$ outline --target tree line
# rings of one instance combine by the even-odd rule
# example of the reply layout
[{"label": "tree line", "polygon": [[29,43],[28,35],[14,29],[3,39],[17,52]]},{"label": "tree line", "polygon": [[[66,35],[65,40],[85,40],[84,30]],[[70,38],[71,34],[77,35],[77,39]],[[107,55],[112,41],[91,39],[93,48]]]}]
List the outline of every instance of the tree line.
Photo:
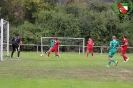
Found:
[{"label": "tree line", "polygon": [[[10,38],[12,38],[17,33],[19,33],[22,40],[24,44],[40,44],[40,38],[43,37],[81,37],[86,39],[86,42],[89,37],[90,37],[94,40],[95,44],[95,45],[99,46],[103,45],[104,46],[109,45],[109,41],[111,41],[111,37],[116,34],[118,41],[122,42],[122,37],[123,35],[127,35],[129,41],[129,45],[133,47],[133,12],[129,15],[125,17],[120,17],[115,13],[113,9],[114,5],[114,2],[105,2],[101,0],[94,0],[96,1],[90,0],[90,2],[88,3],[82,1],[84,0],[79,0],[81,3],[77,2],[78,0],[66,0],[69,1],[64,4],[60,4],[59,1],[61,0],[54,0],[54,2],[51,0],[0,0],[0,18],[4,18],[4,19],[9,21],[11,26],[10,27]],[[123,22],[120,21],[122,20]]]}]

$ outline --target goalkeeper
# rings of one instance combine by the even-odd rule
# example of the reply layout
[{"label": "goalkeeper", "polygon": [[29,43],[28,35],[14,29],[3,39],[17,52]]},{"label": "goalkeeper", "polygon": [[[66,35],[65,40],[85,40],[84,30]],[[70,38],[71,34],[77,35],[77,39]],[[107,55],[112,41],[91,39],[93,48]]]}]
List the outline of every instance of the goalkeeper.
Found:
[{"label": "goalkeeper", "polygon": [[45,52],[47,54],[53,47],[55,43],[55,39],[53,38],[50,42],[50,46],[49,50]]},{"label": "goalkeeper", "polygon": [[20,48],[19,50],[20,46],[20,41],[19,34],[15,34],[17,35],[12,39],[12,50],[11,57],[12,59],[15,49],[17,49],[18,55],[18,59],[20,54]]}]

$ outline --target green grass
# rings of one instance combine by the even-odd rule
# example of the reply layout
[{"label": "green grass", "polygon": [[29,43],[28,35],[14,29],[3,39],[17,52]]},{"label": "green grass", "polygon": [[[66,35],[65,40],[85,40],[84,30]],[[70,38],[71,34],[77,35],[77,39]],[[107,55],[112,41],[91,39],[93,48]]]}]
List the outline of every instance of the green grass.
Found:
[{"label": "green grass", "polygon": [[[0,62],[0,88],[132,88],[133,84],[133,56],[132,54],[127,54],[130,58],[129,62],[125,63],[123,63],[123,58],[118,54],[117,54],[113,57],[119,62],[117,67],[114,63],[111,63],[111,67],[110,68],[106,67],[108,61],[107,57],[109,56],[106,54],[95,54],[94,58],[93,59],[90,55],[88,56],[90,57],[86,58],[85,54],[78,55],[77,53],[61,53],[61,58],[58,58],[53,55],[55,54],[53,54],[48,58],[47,59],[45,55],[42,57],[38,54],[34,52],[21,52],[21,58],[20,60],[16,59],[17,58],[12,59],[5,57],[3,62]],[[15,57],[16,57],[16,52],[14,56]]]}]

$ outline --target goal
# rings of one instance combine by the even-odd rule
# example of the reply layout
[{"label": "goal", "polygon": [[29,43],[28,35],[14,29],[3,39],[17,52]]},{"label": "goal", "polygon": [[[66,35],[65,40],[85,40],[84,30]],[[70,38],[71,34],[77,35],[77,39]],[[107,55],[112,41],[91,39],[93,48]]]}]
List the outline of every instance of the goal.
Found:
[{"label": "goal", "polygon": [[0,19],[0,61],[3,61],[3,57],[4,51],[6,51],[6,55],[9,56],[9,22],[3,19]]},{"label": "goal", "polygon": [[83,38],[79,38],[65,37],[41,37],[41,53],[44,53],[42,52],[47,51],[50,45],[50,40],[53,38],[58,38],[60,40],[60,44],[58,48],[58,51],[61,52],[78,52],[80,55],[81,51],[83,54],[85,52],[84,48],[85,50],[85,39]]}]

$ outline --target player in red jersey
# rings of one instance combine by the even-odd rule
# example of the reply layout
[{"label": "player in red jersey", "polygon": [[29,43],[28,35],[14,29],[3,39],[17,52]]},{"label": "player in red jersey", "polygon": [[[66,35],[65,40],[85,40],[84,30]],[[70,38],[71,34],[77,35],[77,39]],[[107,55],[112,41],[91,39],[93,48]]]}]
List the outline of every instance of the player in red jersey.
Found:
[{"label": "player in red jersey", "polygon": [[52,49],[48,52],[48,58],[50,56],[50,52],[55,52],[55,56],[61,57],[60,56],[58,53],[59,40],[58,38],[55,39],[55,43],[53,47],[54,48],[50,48]]},{"label": "player in red jersey", "polygon": [[87,44],[86,57],[88,57],[89,53],[91,53],[93,58],[93,47],[94,43],[92,39],[90,38],[89,37]]},{"label": "player in red jersey", "polygon": [[122,47],[121,54],[122,58],[123,56],[124,61],[122,62],[126,62],[130,59],[124,54],[127,52],[128,42],[126,35],[125,36],[124,34],[123,39],[121,46]]}]

